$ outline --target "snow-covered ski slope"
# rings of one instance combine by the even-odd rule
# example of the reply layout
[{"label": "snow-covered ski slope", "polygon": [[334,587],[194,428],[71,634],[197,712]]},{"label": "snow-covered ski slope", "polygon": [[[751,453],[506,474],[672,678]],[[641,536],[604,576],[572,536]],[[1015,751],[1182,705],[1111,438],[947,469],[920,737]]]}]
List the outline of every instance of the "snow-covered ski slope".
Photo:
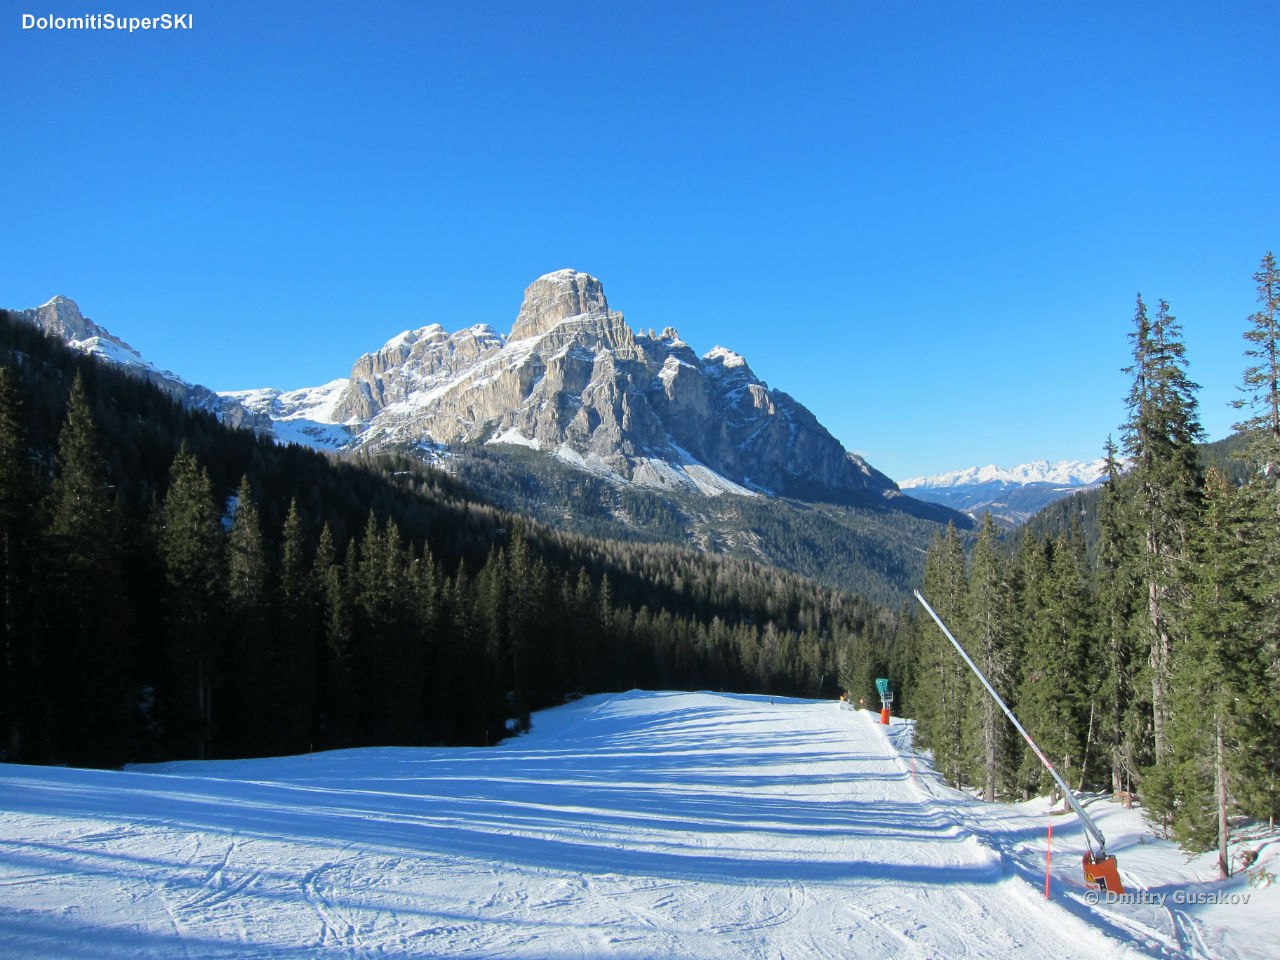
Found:
[{"label": "snow-covered ski slope", "polygon": [[366,749],[278,759],[169,764],[117,772],[0,765],[0,958],[131,958],[501,957],[506,958],[941,958],[1280,957],[1280,887],[1190,883],[1212,870],[1160,842],[1142,842],[1139,815],[1102,799],[1089,805],[1112,841],[1127,882],[1151,896],[1189,890],[1252,895],[1248,903],[1209,905],[1089,904],[1079,879],[1080,829],[1072,816],[1055,817],[1052,900],[1043,897],[1046,808],[1043,801],[1015,806],[985,805],[947,788],[909,748],[910,723],[879,727],[877,717],[832,703],[728,695],[636,692],[592,697],[535,715],[533,732],[490,749]]}]

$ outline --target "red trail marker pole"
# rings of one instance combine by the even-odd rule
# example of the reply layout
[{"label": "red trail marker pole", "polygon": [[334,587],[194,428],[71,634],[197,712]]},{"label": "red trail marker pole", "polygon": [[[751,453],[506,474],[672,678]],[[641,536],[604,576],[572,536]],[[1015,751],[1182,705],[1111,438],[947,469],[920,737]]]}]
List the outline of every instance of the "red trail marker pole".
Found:
[{"label": "red trail marker pole", "polygon": [[1050,874],[1051,854],[1052,832],[1052,821],[1048,825],[1048,838],[1046,852],[1046,861],[1045,890],[1044,895],[1046,899],[1050,899]]}]

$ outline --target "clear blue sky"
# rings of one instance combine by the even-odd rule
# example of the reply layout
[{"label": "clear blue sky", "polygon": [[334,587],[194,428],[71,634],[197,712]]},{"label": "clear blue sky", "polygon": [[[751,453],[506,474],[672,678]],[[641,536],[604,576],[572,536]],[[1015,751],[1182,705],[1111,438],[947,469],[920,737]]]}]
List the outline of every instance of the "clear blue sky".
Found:
[{"label": "clear blue sky", "polygon": [[[216,389],[311,386],[347,374],[354,359],[405,329],[439,321],[451,330],[484,321],[507,332],[528,282],[563,266],[594,273],[634,327],[674,326],[700,354],[719,343],[743,353],[759,376],[803,401],[844,444],[896,478],[991,462],[1094,457],[1121,420],[1134,296],[1168,299],[1182,324],[1210,438],[1229,433],[1258,260],[1280,244],[1280,125],[1275,114],[1280,16],[1274,3],[950,3],[376,2],[176,2],[194,29],[137,33],[24,31],[21,14],[81,15],[94,3],[14,0],[0,7],[0,128],[5,132],[0,182],[0,305],[21,309],[63,293],[157,364]],[[154,5],[125,0],[110,12],[142,16]]]}]

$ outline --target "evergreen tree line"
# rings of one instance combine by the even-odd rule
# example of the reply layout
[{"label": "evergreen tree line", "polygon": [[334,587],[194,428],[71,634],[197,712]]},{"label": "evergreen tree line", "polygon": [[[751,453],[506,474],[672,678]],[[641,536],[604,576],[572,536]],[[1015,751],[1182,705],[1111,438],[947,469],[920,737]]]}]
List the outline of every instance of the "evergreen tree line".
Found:
[{"label": "evergreen tree line", "polygon": [[477,500],[464,486],[405,458],[350,463],[225,428],[208,415],[183,409],[154,387],[68,350],[21,323],[0,321],[5,363],[0,368],[0,719],[4,759],[112,766],[129,760],[274,754],[370,744],[491,744],[528,721],[530,711],[579,693],[640,687],[711,688],[834,697],[844,680],[882,672],[897,619],[864,600],[774,569],[670,546],[581,538],[526,522]]},{"label": "evergreen tree line", "polygon": [[[1280,334],[1280,271],[1269,252],[1255,275],[1261,309],[1248,319],[1242,431],[1233,474],[1206,463],[1196,447],[1202,435],[1180,327],[1164,300],[1152,312],[1139,296],[1130,338],[1134,357],[1121,449],[1107,440],[1109,478],[1097,498],[1093,540],[1087,547],[1077,511],[1050,536],[1031,527],[1013,552],[999,550],[989,517],[968,557],[953,530],[936,540],[929,553],[923,592],[1069,784],[1139,796],[1152,820],[1191,850],[1217,849],[1223,875],[1231,871],[1226,844],[1237,817],[1274,821],[1280,805]],[[1053,789],[1050,778],[930,620],[918,616],[907,634],[913,651],[904,680],[923,744],[933,749],[938,768],[958,786],[980,787],[988,800]]]}]

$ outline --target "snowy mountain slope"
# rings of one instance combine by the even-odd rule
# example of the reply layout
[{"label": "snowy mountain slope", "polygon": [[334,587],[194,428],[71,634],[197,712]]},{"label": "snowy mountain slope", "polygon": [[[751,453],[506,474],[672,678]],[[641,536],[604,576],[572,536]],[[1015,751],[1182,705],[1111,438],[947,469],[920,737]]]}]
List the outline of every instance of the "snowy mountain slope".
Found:
[{"label": "snowy mountain slope", "polygon": [[338,379],[319,387],[287,391],[268,389],[223,392],[221,396],[234,400],[246,409],[270,422],[275,437],[282,442],[295,443],[320,449],[342,449],[352,440],[352,430],[346,426],[335,422],[334,409],[348,385],[347,379]]},{"label": "snowy mountain slope", "polygon": [[[391,447],[435,451],[442,446],[482,442],[535,449],[574,467],[620,483],[713,496],[721,493],[809,495],[819,490],[878,502],[901,497],[895,484],[856,455],[845,450],[803,405],[757,378],[742,357],[720,346],[699,358],[670,326],[660,333],[631,330],[621,313],[610,309],[599,279],[570,269],[541,276],[528,287],[509,335],[483,323],[450,334],[438,323],[398,334],[376,351],[359,358],[330,403],[312,405],[308,416],[281,414],[271,402],[255,404],[254,395],[269,396],[272,390],[227,395],[268,413],[280,425],[278,436],[329,444],[341,435],[318,429],[325,423],[347,430],[346,449]],[[312,422],[311,435],[289,424],[299,416]]]},{"label": "snowy mountain slope", "polygon": [[1045,506],[1068,495],[1100,484],[1106,476],[1106,460],[1098,459],[1090,461],[1035,461],[1007,469],[993,465],[969,468],[932,476],[912,478],[899,482],[899,487],[911,497],[950,507],[978,519],[988,511],[1002,526],[1013,527],[1024,522]]},{"label": "snowy mountain slope", "polygon": [[374,749],[275,759],[171,764],[122,772],[0,766],[0,952],[7,958],[144,958],[463,957],[973,957],[1273,957],[1280,928],[1280,887],[1196,883],[1200,869],[1161,841],[1142,842],[1138,814],[1101,801],[1092,803],[1131,886],[1155,894],[1210,892],[1237,901],[1217,906],[1090,904],[1079,882],[1080,829],[1070,818],[1055,818],[1052,900],[1042,897],[1046,811],[1042,801],[1018,806],[983,805],[943,786],[922,758],[909,754],[909,722],[887,728],[833,703],[742,696],[637,692],[592,697],[535,715],[533,733],[489,749]]},{"label": "snowy mountain slope", "polygon": [[14,312],[18,318],[62,340],[71,348],[123,369],[131,375],[149,381],[185,406],[214,414],[222,422],[234,428],[248,428],[270,432],[271,420],[246,409],[234,398],[218,394],[204,386],[190,383],[170,371],[158,369],[128,344],[82,314],[74,301],[64,296],[57,296],[39,307]]}]

